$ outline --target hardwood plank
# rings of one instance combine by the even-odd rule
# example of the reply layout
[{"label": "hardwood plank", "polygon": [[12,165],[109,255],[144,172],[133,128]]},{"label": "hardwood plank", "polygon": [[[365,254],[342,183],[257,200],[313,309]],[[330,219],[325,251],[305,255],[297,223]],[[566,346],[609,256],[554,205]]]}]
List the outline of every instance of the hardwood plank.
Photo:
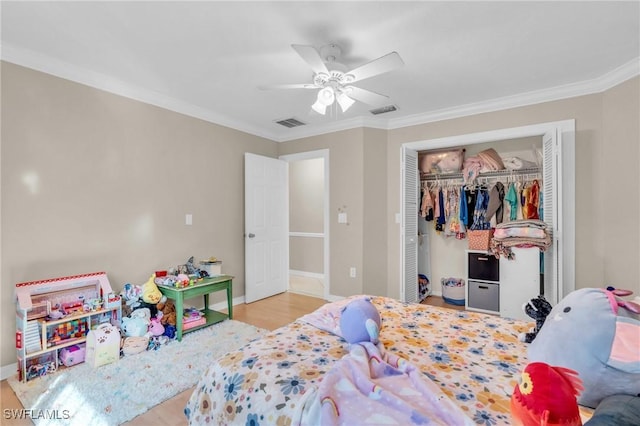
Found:
[{"label": "hardwood plank", "polygon": [[446,303],[442,297],[438,296],[429,296],[420,304],[423,304],[435,306],[452,309],[457,310],[465,310],[465,306],[463,304],[462,306],[454,305]]},{"label": "hardwood plank", "polygon": [[[275,296],[248,304],[233,306],[233,315],[234,319],[262,328],[273,330],[289,323],[303,315],[313,311],[327,302],[325,300],[293,293],[283,293]],[[183,392],[168,400],[154,407],[145,413],[124,424],[128,426],[139,426],[151,424],[161,426],[187,425],[183,410],[194,388]],[[20,409],[24,408],[5,379],[0,384],[0,409],[4,415],[4,409]],[[20,426],[33,424],[30,420],[6,420],[3,415],[0,421],[2,425]]]}]

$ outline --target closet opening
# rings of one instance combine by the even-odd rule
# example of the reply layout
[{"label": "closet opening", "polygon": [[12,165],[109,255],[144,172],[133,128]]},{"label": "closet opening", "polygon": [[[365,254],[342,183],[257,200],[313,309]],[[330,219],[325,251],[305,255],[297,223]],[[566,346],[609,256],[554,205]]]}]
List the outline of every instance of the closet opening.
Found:
[{"label": "closet opening", "polygon": [[[542,136],[534,136],[522,138],[489,142],[435,150],[417,150],[420,178],[420,187],[418,215],[418,275],[428,279],[429,286],[427,294],[419,288],[419,302],[429,295],[443,296],[442,282],[452,285],[456,279],[464,281],[468,287],[468,258],[469,248],[468,231],[479,227],[480,214],[476,207],[479,193],[485,195],[498,194],[501,198],[499,211],[493,210],[488,222],[493,229],[497,224],[524,218],[522,204],[529,198],[538,208],[535,215],[528,211],[528,217],[543,218],[544,197],[539,189],[543,187],[542,164]],[[479,165],[477,178],[465,177],[463,170],[464,160],[472,164],[480,152],[492,152],[498,153],[500,166],[490,167]],[[544,257],[540,256],[538,280],[536,295],[544,293]],[[505,202],[505,197],[509,199],[516,196],[516,211],[511,211],[511,203]],[[440,205],[440,196],[445,205]],[[460,208],[464,200],[465,206]],[[467,172],[475,173],[474,169]],[[476,216],[474,227],[474,212]]]},{"label": "closet opening", "polygon": [[[436,231],[434,224],[423,219],[420,215],[422,186],[454,186],[464,181],[462,174],[446,176],[442,171],[421,176],[419,159],[437,150],[461,148],[466,158],[490,148],[501,154],[500,158],[518,157],[522,164],[532,166],[517,172],[494,172],[479,176],[476,183],[489,186],[501,181],[503,185],[532,183],[537,179],[543,205],[540,220],[544,221],[550,233],[550,241],[541,261],[539,253],[531,257],[532,251],[515,257],[528,259],[526,269],[514,262],[504,264],[500,255],[500,264],[504,270],[499,282],[488,281],[475,284],[475,290],[487,289],[499,295],[501,301],[509,307],[503,312],[504,305],[479,303],[479,308],[505,316],[516,316],[523,303],[515,303],[513,298],[521,297],[522,276],[535,277],[525,286],[533,296],[543,293],[553,305],[575,288],[575,227],[574,223],[575,211],[575,120],[562,121],[406,143],[401,148],[401,243],[401,273],[400,294],[402,301],[417,302],[420,296],[418,277],[422,274],[429,278],[432,294],[442,294],[441,278],[459,278],[469,281],[469,261],[476,259],[470,253],[467,240],[443,236],[447,228]],[[470,286],[467,281],[465,297],[468,303]],[[487,284],[502,284],[501,292]]]}]

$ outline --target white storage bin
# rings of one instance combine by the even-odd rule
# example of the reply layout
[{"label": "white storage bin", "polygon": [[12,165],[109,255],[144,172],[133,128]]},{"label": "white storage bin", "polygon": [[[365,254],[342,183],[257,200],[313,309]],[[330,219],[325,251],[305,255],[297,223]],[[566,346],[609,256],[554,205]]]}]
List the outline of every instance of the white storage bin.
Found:
[{"label": "white storage bin", "polygon": [[465,306],[465,280],[460,278],[441,278],[442,292],[442,297],[446,303],[461,306]]}]

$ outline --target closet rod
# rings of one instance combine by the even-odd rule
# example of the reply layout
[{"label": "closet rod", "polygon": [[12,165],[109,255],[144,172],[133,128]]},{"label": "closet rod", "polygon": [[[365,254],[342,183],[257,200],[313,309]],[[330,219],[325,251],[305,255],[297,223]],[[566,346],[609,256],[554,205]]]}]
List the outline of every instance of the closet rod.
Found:
[{"label": "closet rod", "polygon": [[[541,172],[540,168],[525,168],[527,169],[511,170],[503,170],[480,173],[476,179],[499,177],[523,177],[523,175],[533,175],[537,178],[541,177]],[[463,175],[462,171],[457,173],[437,174],[421,174],[421,181],[429,181],[446,180],[463,179]]]}]

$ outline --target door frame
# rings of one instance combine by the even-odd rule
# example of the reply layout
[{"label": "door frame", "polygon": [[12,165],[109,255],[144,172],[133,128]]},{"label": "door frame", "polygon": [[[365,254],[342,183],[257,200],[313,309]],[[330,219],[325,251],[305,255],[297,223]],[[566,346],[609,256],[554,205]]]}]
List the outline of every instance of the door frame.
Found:
[{"label": "door frame", "polygon": [[324,185],[323,214],[323,252],[324,260],[323,264],[324,286],[324,300],[331,300],[330,289],[330,186],[329,149],[317,150],[278,156],[278,158],[289,163],[297,161],[320,158],[324,158]]},{"label": "door frame", "polygon": [[[404,161],[404,149],[410,149],[416,151],[455,147],[504,140],[538,136],[542,137],[545,133],[556,132],[558,140],[558,147],[561,151],[562,186],[559,188],[558,213],[560,224],[557,255],[560,262],[559,268],[562,272],[561,277],[562,288],[558,292],[558,301],[575,289],[575,119],[544,123],[451,136],[403,143],[400,148],[400,162]],[[404,251],[402,231],[399,242],[400,246],[400,295],[404,294]],[[405,201],[401,194],[400,205],[400,211],[401,229],[404,229],[404,215]],[[400,190],[400,195],[404,186],[401,163]]]}]

